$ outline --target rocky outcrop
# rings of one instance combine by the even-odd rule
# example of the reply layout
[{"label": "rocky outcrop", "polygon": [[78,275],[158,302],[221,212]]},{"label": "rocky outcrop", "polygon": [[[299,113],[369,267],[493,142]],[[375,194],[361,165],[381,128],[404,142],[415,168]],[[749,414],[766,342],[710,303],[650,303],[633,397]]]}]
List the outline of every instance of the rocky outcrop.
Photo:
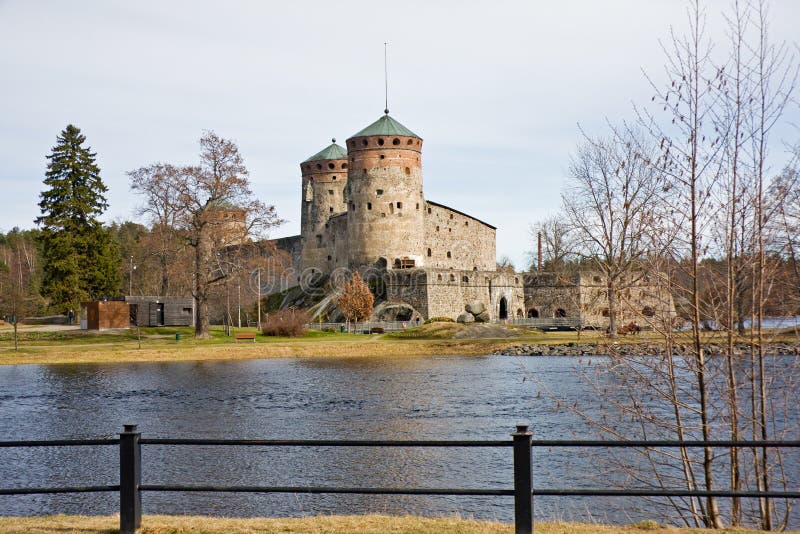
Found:
[{"label": "rocky outcrop", "polygon": [[[564,344],[520,344],[497,351],[493,354],[502,355],[539,356],[575,356],[598,355],[638,356],[636,355],[660,356],[665,354],[665,346],[653,343],[619,344],[587,344],[568,343]],[[770,355],[795,356],[800,355],[800,344],[794,343],[770,343],[765,346],[764,353]],[[725,346],[718,344],[709,344],[704,346],[705,353],[710,356],[720,356],[726,353]],[[737,356],[749,355],[751,351],[750,345],[745,343],[735,344],[734,351]],[[682,356],[691,354],[691,347],[684,345],[674,345],[673,355]]]},{"label": "rocky outcrop", "polygon": [[490,316],[488,310],[483,302],[477,301],[470,301],[465,306],[465,311],[457,317],[457,322],[467,324],[475,322],[490,322]]},{"label": "rocky outcrop", "polygon": [[475,322],[475,317],[471,313],[465,311],[465,312],[461,313],[457,318],[457,322],[460,323],[466,324],[470,324]]}]

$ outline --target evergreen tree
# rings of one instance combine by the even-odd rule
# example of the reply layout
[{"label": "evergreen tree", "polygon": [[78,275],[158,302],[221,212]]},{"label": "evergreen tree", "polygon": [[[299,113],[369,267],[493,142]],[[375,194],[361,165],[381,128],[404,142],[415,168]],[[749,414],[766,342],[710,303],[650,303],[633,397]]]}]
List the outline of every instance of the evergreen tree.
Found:
[{"label": "evergreen tree", "polygon": [[40,194],[40,207],[42,215],[35,220],[42,230],[44,280],[42,286],[42,295],[51,298],[51,305],[65,309],[77,307],[81,301],[117,293],[120,285],[119,269],[120,257],[118,247],[108,232],[97,219],[107,207],[105,196],[107,189],[100,177],[100,170],[95,161],[96,154],[83,146],[86,138],[77,127],[69,124],[57,139],[57,145],[52,149],[44,182],[47,189]]}]

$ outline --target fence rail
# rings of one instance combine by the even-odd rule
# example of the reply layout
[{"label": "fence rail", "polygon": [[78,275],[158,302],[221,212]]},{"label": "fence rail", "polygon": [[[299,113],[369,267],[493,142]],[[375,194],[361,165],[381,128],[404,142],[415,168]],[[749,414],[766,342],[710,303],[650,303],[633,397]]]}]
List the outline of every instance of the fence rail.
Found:
[{"label": "fence rail", "polygon": [[376,328],[385,332],[392,332],[401,331],[409,327],[418,326],[422,322],[410,321],[372,321],[370,322],[348,323],[310,323],[306,326],[310,329],[317,330],[331,329],[335,331],[365,333],[373,332]]},{"label": "fence rail", "polygon": [[[0,441],[0,448],[99,446],[119,446],[119,484],[68,487],[0,488],[0,495],[18,495],[105,492],[120,492],[120,534],[133,534],[141,524],[141,492],[188,492],[334,494],[413,495],[496,496],[514,496],[515,533],[533,533],[533,496],[681,497],[730,497],[800,499],[800,491],[748,491],[681,489],[627,489],[621,490],[602,488],[533,488],[532,451],[538,448],[645,448],[668,447],[692,448],[703,447],[728,448],[800,448],[800,440],[788,441],[766,440],[758,441],[713,440],[709,441],[645,440],[608,441],[604,440],[533,440],[527,425],[518,425],[510,440],[299,440],[142,438],[135,425],[126,425],[117,439]],[[305,486],[242,486],[143,484],[141,469],[141,445],[174,446],[258,446],[299,447],[505,447],[513,449],[513,488],[417,488]]]},{"label": "fence rail", "polygon": [[583,320],[579,317],[557,317],[555,318],[510,318],[506,320],[496,321],[502,323],[521,326],[526,326],[533,327],[544,330],[578,330],[584,328]]}]

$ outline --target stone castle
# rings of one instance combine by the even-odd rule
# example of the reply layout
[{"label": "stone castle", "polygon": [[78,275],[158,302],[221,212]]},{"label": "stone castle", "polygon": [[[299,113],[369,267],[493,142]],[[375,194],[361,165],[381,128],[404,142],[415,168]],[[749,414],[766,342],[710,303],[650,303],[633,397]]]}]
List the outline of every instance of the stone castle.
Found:
[{"label": "stone castle", "polygon": [[[538,275],[498,271],[496,267],[496,227],[473,216],[424,198],[422,164],[422,138],[391,117],[387,111],[379,119],[346,140],[346,148],[334,143],[300,163],[302,179],[301,235],[277,240],[278,247],[291,254],[296,272],[328,277],[340,270],[355,270],[379,273],[382,281],[375,318],[408,320],[447,317],[455,319],[464,312],[465,304],[479,302],[490,320],[531,317],[602,317],[601,306],[574,293],[592,294],[587,288],[593,284],[581,278],[557,285]],[[641,308],[653,309],[657,304],[648,301]]]}]

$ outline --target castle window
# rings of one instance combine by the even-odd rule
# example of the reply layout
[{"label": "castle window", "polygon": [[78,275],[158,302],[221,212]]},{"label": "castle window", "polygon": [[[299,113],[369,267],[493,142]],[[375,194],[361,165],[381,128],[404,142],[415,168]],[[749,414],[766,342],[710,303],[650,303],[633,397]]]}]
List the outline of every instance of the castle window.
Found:
[{"label": "castle window", "polygon": [[652,307],[648,306],[645,306],[642,310],[642,315],[646,317],[651,317],[655,316],[655,311]]},{"label": "castle window", "polygon": [[432,256],[432,251],[429,247],[427,250],[427,256],[430,257]]},{"label": "castle window", "polygon": [[400,140],[398,138],[394,138],[396,139],[393,139],[392,144],[394,145],[398,145],[400,144]]},{"label": "castle window", "polygon": [[328,190],[328,194],[331,195],[335,194],[334,193],[334,190]]},{"label": "castle window", "polygon": [[478,270],[476,265],[475,267],[474,265],[473,270],[473,271],[477,271]]},{"label": "castle window", "polygon": [[451,233],[452,233],[452,228],[448,228],[448,232]]},{"label": "castle window", "polygon": [[332,213],[333,213],[333,207],[329,207],[329,212]]},{"label": "castle window", "polygon": [[449,279],[450,277],[450,282],[455,282],[455,276],[454,274],[450,274]]},{"label": "castle window", "polygon": [[381,215],[382,218],[385,218],[386,216],[386,214],[382,212]]},{"label": "castle window", "polygon": [[440,230],[440,228],[437,224],[436,228],[436,232],[439,232]]},{"label": "castle window", "polygon": [[363,170],[363,174],[366,175],[368,171],[367,170],[365,167]]},{"label": "castle window", "polygon": [[411,173],[411,171],[409,167],[405,167],[405,173],[406,175],[410,175]]},{"label": "castle window", "polygon": [[394,205],[393,203],[389,203],[389,208],[390,214],[393,214],[394,212]]},{"label": "castle window", "polygon": [[528,318],[538,318],[539,316],[539,312],[536,308],[532,308],[528,310],[527,315]]},{"label": "castle window", "polygon": [[332,170],[335,169],[335,164],[331,162],[331,163],[328,164],[328,168]]},{"label": "castle window", "polygon": [[601,281],[601,277],[599,276],[594,276],[593,278],[593,282],[596,283],[600,283]]},{"label": "castle window", "polygon": [[368,141],[366,138],[362,140],[362,142],[363,146],[367,146],[368,145]]},{"label": "castle window", "polygon": [[462,276],[462,282],[465,283],[469,283],[469,277],[465,275],[466,276]]},{"label": "castle window", "polygon": [[416,210],[419,210],[420,206],[419,203],[416,203]]},{"label": "castle window", "polygon": [[335,177],[334,175],[332,178],[333,181],[336,181],[337,179],[336,175]]},{"label": "castle window", "polygon": [[402,209],[402,202],[397,202],[397,207],[398,209]]},{"label": "castle window", "polygon": [[565,310],[561,308],[558,308],[555,312],[555,317],[558,318],[563,318],[567,317],[567,314]]},{"label": "castle window", "polygon": [[451,258],[452,256],[450,251],[448,251],[446,255],[448,257],[446,258]]},{"label": "castle window", "polygon": [[519,284],[519,278],[517,277],[515,277],[515,284]]},{"label": "castle window", "polygon": [[407,141],[407,145],[411,145],[413,144],[413,140],[412,139],[408,139]]},{"label": "castle window", "polygon": [[367,209],[370,210],[372,209],[372,205],[369,201],[367,204]]},{"label": "castle window", "polygon": [[381,196],[382,195],[384,191],[381,189],[377,189],[376,191],[376,195],[379,196]]},{"label": "castle window", "polygon": [[322,168],[321,164],[317,164],[316,166],[317,170],[321,170]]},{"label": "castle window", "polygon": [[329,260],[330,262],[332,258],[329,254],[327,257],[328,262]]},{"label": "castle window", "polygon": [[465,221],[464,225],[467,226],[469,226],[469,221]]},{"label": "castle window", "polygon": [[348,168],[348,164],[347,163],[343,163],[341,166],[342,169],[346,169]]},{"label": "castle window", "polygon": [[381,154],[380,157],[380,159],[385,159],[385,155],[383,154]]},{"label": "castle window", "polygon": [[432,209],[430,208],[431,207],[427,208],[427,213],[430,214],[432,213]]},{"label": "castle window", "polygon": [[449,215],[450,220],[451,218],[451,221],[454,217],[452,213]]},{"label": "castle window", "polygon": [[610,312],[608,308],[604,308],[601,313],[603,317],[608,317],[610,316]]},{"label": "castle window", "polygon": [[440,274],[437,275],[437,280],[440,281],[442,281],[442,275]]},{"label": "castle window", "polygon": [[383,146],[385,141],[384,140],[383,138],[379,138],[377,142],[379,144],[377,145]]}]

